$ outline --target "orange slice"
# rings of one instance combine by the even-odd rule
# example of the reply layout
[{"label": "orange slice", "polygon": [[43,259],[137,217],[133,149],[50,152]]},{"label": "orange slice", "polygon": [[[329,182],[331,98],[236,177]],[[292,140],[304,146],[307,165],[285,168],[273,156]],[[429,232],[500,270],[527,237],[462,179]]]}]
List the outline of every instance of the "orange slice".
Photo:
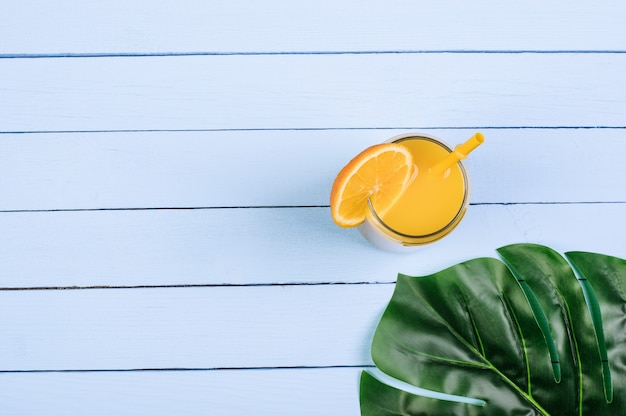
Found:
[{"label": "orange slice", "polygon": [[413,160],[410,151],[403,145],[392,143],[382,143],[367,148],[350,161],[338,174],[331,189],[330,200],[331,215],[336,224],[344,228],[356,226],[364,222],[368,206],[368,197],[376,208],[378,214],[383,215],[397,200],[410,182],[413,172]]}]

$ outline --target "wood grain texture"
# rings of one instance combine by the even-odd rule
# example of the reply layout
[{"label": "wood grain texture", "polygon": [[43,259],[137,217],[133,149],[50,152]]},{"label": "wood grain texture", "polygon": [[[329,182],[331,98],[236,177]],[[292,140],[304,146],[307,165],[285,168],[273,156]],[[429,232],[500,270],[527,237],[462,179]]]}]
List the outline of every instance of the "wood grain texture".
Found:
[{"label": "wood grain texture", "polygon": [[4,2],[0,8],[0,54],[154,53],[328,51],[423,50],[624,50],[626,12],[619,1],[602,1],[598,3],[555,1],[548,3],[536,0],[505,4],[494,0],[483,0],[469,3],[462,0],[435,2],[330,0],[305,1],[271,0],[260,2],[245,0],[192,0],[159,2],[158,8],[150,0],[112,0],[107,2],[68,0],[61,3],[51,3],[44,0],[26,0],[18,2]]},{"label": "wood grain texture", "polygon": [[359,366],[371,364],[369,345],[379,318],[394,289],[394,285],[349,285],[238,287],[77,290],[0,291],[2,322],[12,322],[3,331],[3,342],[0,346],[0,369],[4,371],[63,370],[201,369],[232,368]]},{"label": "wood grain texture", "polygon": [[[66,209],[236,207],[281,206],[328,206],[330,188],[337,173],[350,159],[364,148],[410,130],[333,130],[301,131],[239,131],[10,134],[0,136],[0,210],[41,210]],[[472,179],[472,203],[584,202],[626,202],[626,188],[614,186],[614,181],[597,178],[626,178],[626,165],[621,162],[626,150],[624,129],[483,129],[487,141],[465,161]],[[465,140],[476,131],[471,129],[452,130],[436,129],[423,131],[441,138],[452,146]]]},{"label": "wood grain texture", "polygon": [[[0,389],[0,413],[8,415],[195,415],[358,415],[358,374],[371,360],[369,349],[374,329],[393,290],[397,272],[424,276],[473,257],[496,256],[497,247],[518,242],[542,243],[560,251],[587,250],[626,258],[626,238],[620,229],[626,211],[624,118],[626,81],[626,8],[618,1],[580,2],[528,0],[514,5],[493,0],[428,2],[386,1],[188,0],[155,3],[149,0],[65,1],[27,0],[0,4]],[[442,241],[409,255],[388,254],[370,247],[356,230],[342,230],[333,224],[328,209],[328,190],[338,170],[364,147],[411,130],[422,130],[455,145],[481,129],[488,140],[466,161],[472,180],[472,206],[458,229]]]},{"label": "wood grain texture", "polygon": [[106,416],[114,415],[125,416],[147,414],[156,416],[224,414],[236,416],[253,414],[263,411],[276,416],[308,415],[355,415],[359,413],[357,390],[360,368],[303,369],[224,371],[186,371],[140,372],[0,374],[0,398],[5,416],[48,416],[52,414]]},{"label": "wood grain texture", "polygon": [[472,205],[460,226],[449,237],[409,255],[391,254],[372,248],[357,231],[341,229],[332,222],[327,208],[112,211],[13,213],[1,213],[0,220],[3,237],[0,241],[0,272],[2,287],[15,288],[33,287],[178,285],[393,282],[398,272],[410,274],[428,274],[473,257],[494,256],[496,247],[519,242],[531,242],[549,245],[558,251],[585,250],[625,257],[626,237],[614,228],[623,220],[625,204]]},{"label": "wood grain texture", "polygon": [[223,129],[433,127],[517,127],[521,126],[566,127],[599,126],[624,127],[623,113],[626,54],[503,54],[286,55],[274,56],[189,56],[53,59],[0,59],[0,89],[3,93],[0,109],[1,131],[55,131]]}]

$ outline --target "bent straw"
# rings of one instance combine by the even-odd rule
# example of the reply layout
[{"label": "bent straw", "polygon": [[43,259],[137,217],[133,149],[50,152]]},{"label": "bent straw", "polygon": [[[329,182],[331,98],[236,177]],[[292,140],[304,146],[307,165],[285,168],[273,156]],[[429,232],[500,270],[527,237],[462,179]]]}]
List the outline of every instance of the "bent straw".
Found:
[{"label": "bent straw", "polygon": [[429,173],[436,176],[444,176],[445,172],[452,166],[459,161],[467,157],[470,152],[484,142],[484,137],[479,131],[465,142],[457,145],[451,153],[445,158],[430,168]]}]

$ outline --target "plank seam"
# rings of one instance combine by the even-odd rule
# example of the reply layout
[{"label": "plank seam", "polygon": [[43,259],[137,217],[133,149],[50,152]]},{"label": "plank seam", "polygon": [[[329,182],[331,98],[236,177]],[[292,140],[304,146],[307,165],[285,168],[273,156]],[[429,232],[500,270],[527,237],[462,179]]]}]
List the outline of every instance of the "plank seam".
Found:
[{"label": "plank seam", "polygon": [[247,132],[270,131],[359,131],[382,130],[474,130],[478,129],[489,130],[566,130],[616,129],[614,130],[626,129],[626,125],[622,126],[617,125],[613,126],[605,125],[561,126],[535,126],[530,125],[526,126],[389,126],[367,127],[293,127],[243,128],[172,129],[121,129],[99,130],[28,130],[0,131],[0,135],[35,134],[88,134],[111,133],[148,133],[171,132],[179,133],[192,132]]},{"label": "plank seam", "polygon": [[526,49],[515,50],[499,49],[443,49],[441,50],[360,50],[318,51],[200,51],[178,52],[90,52],[64,53],[8,53],[0,54],[0,59],[47,59],[70,58],[101,58],[122,57],[126,58],[139,57],[174,57],[197,56],[257,56],[290,55],[380,55],[403,54],[624,54],[626,50],[617,49],[597,50],[589,49],[578,50],[574,49],[554,50]]},{"label": "plank seam", "polygon": [[371,281],[349,282],[336,282],[315,282],[253,283],[243,283],[239,284],[233,283],[195,284],[152,285],[105,285],[83,286],[50,286],[28,287],[0,287],[0,292],[23,291],[82,290],[116,290],[139,289],[167,289],[190,288],[213,288],[222,287],[226,288],[230,287],[234,288],[243,287],[295,287],[318,286],[346,286],[369,285],[386,285],[395,284],[395,281]]},{"label": "plank seam", "polygon": [[[113,211],[178,211],[193,210],[231,210],[235,209],[240,210],[269,209],[328,209],[330,205],[259,205],[257,206],[216,206],[194,207],[120,207],[98,208],[65,208],[43,209],[26,209],[0,210],[0,214],[5,213],[45,213],[68,212],[90,212]],[[615,201],[537,201],[499,202],[475,202],[469,204],[472,206],[503,206],[526,205],[607,205],[626,204],[626,201],[615,200]]]},{"label": "plank seam", "polygon": [[128,372],[207,372],[230,371],[278,371],[301,370],[318,370],[341,369],[370,369],[376,367],[372,365],[328,365],[324,366],[279,366],[273,367],[269,366],[247,367],[218,367],[196,368],[148,368],[126,369],[81,369],[55,370],[51,369],[37,370],[0,370],[0,374],[21,374],[44,373],[97,373]]}]

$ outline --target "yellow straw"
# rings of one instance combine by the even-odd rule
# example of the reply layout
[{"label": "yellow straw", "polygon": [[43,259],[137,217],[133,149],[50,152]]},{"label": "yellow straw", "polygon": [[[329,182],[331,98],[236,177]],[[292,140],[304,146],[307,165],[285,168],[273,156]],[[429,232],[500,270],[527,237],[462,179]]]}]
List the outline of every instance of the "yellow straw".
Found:
[{"label": "yellow straw", "polygon": [[470,152],[484,142],[484,137],[479,131],[465,142],[457,145],[451,153],[445,158],[430,168],[428,173],[438,176],[444,176],[447,170],[457,162],[467,157]]}]

